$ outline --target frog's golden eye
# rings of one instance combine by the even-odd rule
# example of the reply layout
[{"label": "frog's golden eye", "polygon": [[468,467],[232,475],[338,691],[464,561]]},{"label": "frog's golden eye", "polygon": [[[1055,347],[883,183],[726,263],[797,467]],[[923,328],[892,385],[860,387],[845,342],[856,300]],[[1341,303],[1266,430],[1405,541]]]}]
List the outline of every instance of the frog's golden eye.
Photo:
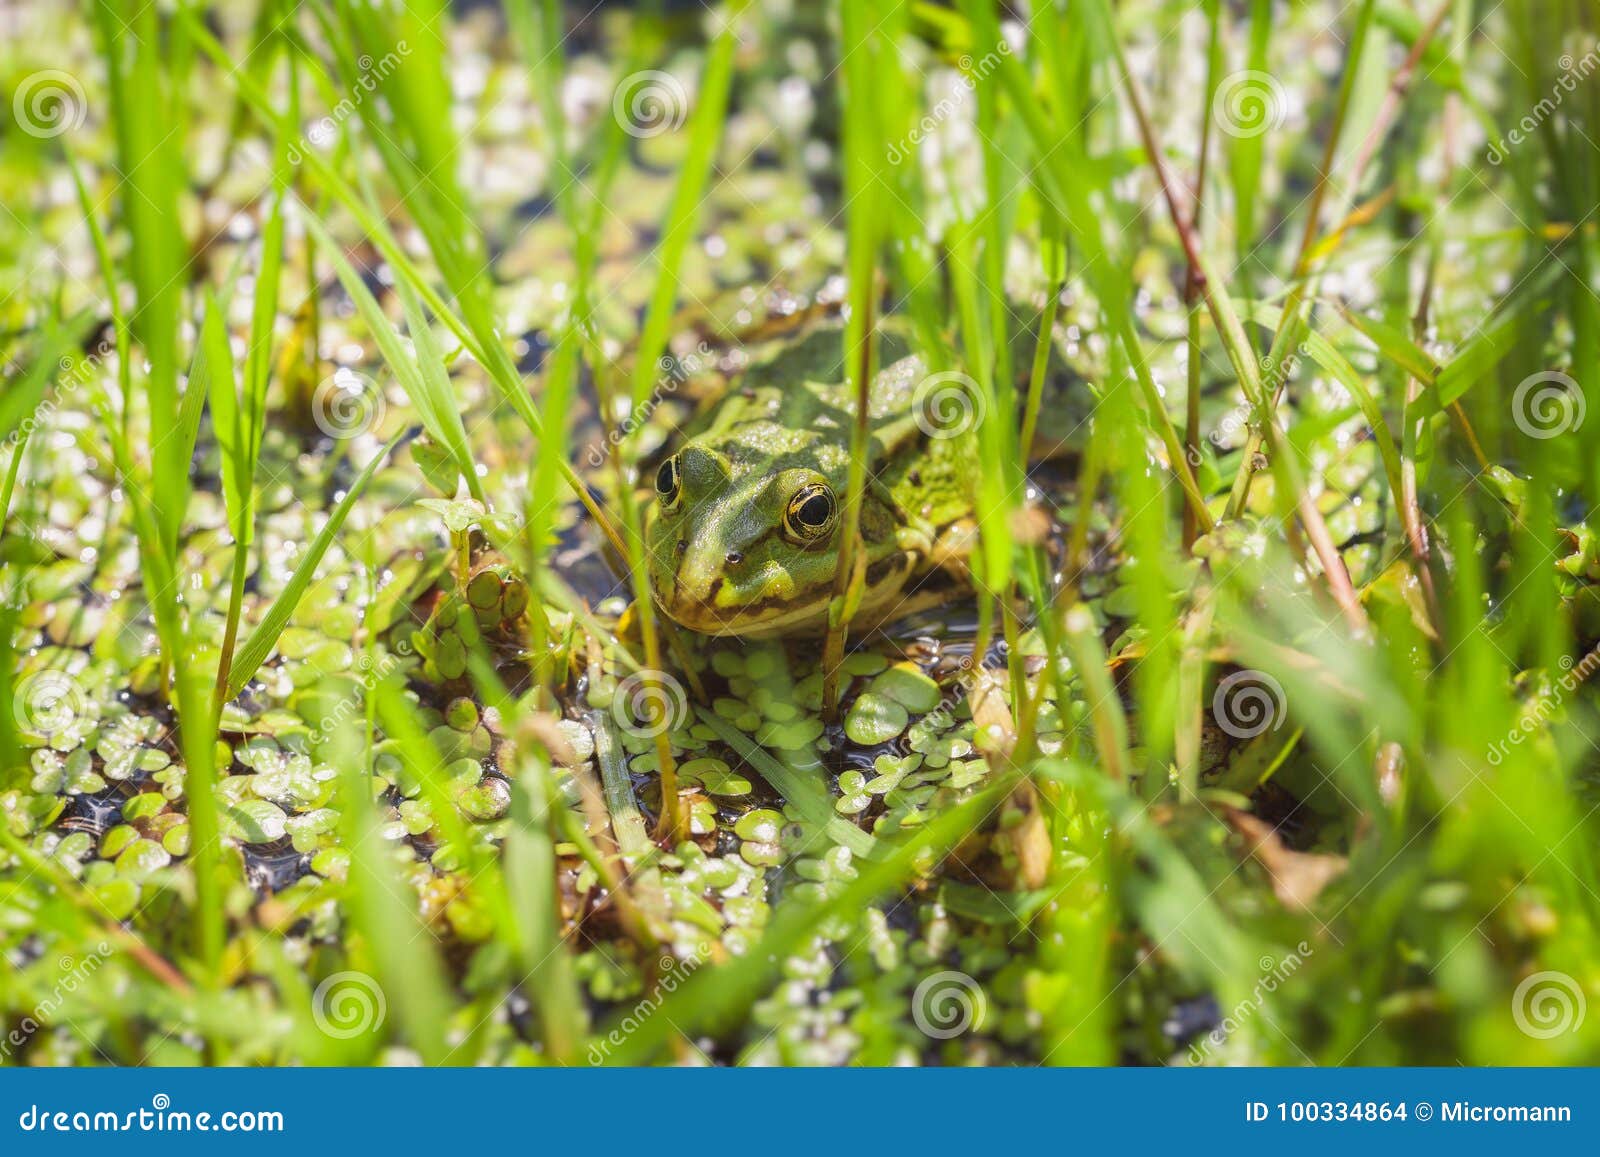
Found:
[{"label": "frog's golden eye", "polygon": [[789,501],[784,515],[784,530],[791,540],[801,544],[815,543],[823,539],[832,531],[837,515],[837,507],[832,490],[825,485],[813,484],[802,487]]},{"label": "frog's golden eye", "polygon": [[682,486],[676,455],[665,460],[658,469],[655,479],[655,490],[663,511],[669,513],[676,509],[682,497]]}]

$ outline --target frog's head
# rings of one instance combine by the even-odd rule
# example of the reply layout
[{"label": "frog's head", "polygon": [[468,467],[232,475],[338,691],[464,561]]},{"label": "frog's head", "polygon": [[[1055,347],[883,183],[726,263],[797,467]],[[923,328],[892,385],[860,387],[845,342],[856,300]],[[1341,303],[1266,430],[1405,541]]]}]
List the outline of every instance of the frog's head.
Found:
[{"label": "frog's head", "polygon": [[[797,633],[821,628],[837,568],[842,479],[833,479],[815,469],[776,461],[740,464],[713,447],[691,442],[657,468],[646,539],[651,585],[658,605],[676,622],[698,632],[723,635]],[[881,525],[885,513],[869,502],[862,524]]]}]

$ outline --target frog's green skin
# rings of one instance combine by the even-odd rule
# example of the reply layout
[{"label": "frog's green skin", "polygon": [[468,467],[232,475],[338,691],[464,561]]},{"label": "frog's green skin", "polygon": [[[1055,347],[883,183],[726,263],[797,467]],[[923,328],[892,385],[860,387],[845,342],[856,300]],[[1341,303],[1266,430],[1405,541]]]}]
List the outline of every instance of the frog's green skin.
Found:
[{"label": "frog's green skin", "polygon": [[[759,637],[821,633],[835,580],[854,410],[853,392],[842,380],[839,331],[824,328],[747,373],[742,383],[715,406],[698,432],[664,463],[647,516],[646,539],[651,586],[659,607],[676,622],[700,633]],[[972,480],[977,464],[974,433],[932,438],[917,420],[917,389],[929,375],[918,357],[899,356],[898,342],[885,341],[884,367],[872,384],[869,476],[860,519],[866,554],[865,589],[853,623],[858,629],[893,619],[927,603],[922,579],[965,556],[970,531]],[[797,532],[795,499],[826,493],[833,515],[810,542]],[[676,496],[662,494],[660,481],[676,482]]]}]

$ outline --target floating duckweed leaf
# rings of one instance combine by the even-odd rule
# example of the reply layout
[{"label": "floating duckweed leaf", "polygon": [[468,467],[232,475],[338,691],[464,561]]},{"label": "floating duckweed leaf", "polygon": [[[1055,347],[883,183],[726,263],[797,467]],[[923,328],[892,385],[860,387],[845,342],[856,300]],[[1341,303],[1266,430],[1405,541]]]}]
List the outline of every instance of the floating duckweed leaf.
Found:
[{"label": "floating duckweed leaf", "polygon": [[511,801],[511,789],[506,781],[497,777],[488,777],[469,787],[458,796],[458,802],[463,812],[473,819],[481,821],[490,821],[502,818],[509,812]]},{"label": "floating duckweed leaf", "polygon": [[327,879],[341,880],[346,877],[351,857],[348,849],[337,847],[324,849],[313,856],[311,862],[311,871]]},{"label": "floating duckweed leaf", "polygon": [[290,626],[286,627],[279,639],[278,649],[281,656],[287,659],[302,659],[307,657],[327,639],[321,632],[307,628]]},{"label": "floating duckweed leaf", "polygon": [[302,852],[310,850],[316,846],[318,838],[334,831],[338,827],[339,813],[335,810],[327,808],[320,808],[301,815],[288,818],[285,826],[296,850]]},{"label": "floating duckweed leaf", "polygon": [[91,886],[90,890],[98,906],[112,919],[119,920],[128,918],[137,908],[140,895],[140,886],[133,879],[120,878]]},{"label": "floating duckweed leaf", "polygon": [[744,731],[753,731],[761,724],[761,717],[758,711],[742,700],[726,697],[719,697],[713,701],[712,708],[720,716],[732,722],[734,726]]},{"label": "floating duckweed leaf", "polygon": [[740,845],[740,856],[754,867],[778,867],[782,862],[782,852],[780,844],[749,840]]},{"label": "floating duckweed leaf", "polygon": [[[793,701],[808,712],[819,712],[822,704],[823,676],[822,672],[817,671],[801,679],[793,687]],[[845,684],[841,679],[840,694],[842,694]]]},{"label": "floating duckweed leaf", "polygon": [[105,790],[106,780],[93,771],[92,758],[87,748],[79,747],[66,756],[49,749],[38,749],[33,754],[31,762],[35,774],[30,785],[33,791],[56,795],[92,794]]},{"label": "floating duckweed leaf", "polygon": [[119,872],[135,878],[142,878],[170,864],[172,855],[160,844],[146,839],[138,839],[126,847],[116,858],[116,865]]},{"label": "floating duckweed leaf", "polygon": [[129,822],[153,818],[163,810],[167,801],[159,792],[145,792],[128,799],[123,805],[122,812],[124,820]]},{"label": "floating duckweed leaf", "polygon": [[848,675],[872,675],[882,671],[888,666],[888,659],[878,652],[865,650],[855,652],[845,657],[842,663],[842,670]]},{"label": "floating duckweed leaf", "polygon": [[719,891],[733,886],[740,880],[740,871],[736,863],[723,857],[706,858],[699,871],[700,880],[706,888]]},{"label": "floating duckweed leaf", "polygon": [[459,636],[450,633],[439,640],[437,652],[433,660],[443,678],[449,680],[458,679],[465,673],[467,660],[467,649]]},{"label": "floating duckweed leaf", "polygon": [[413,836],[422,834],[430,830],[435,825],[430,803],[425,800],[409,799],[401,802],[397,810],[405,832]]},{"label": "floating duckweed leaf", "polygon": [[75,831],[63,837],[55,847],[54,854],[58,859],[76,861],[80,861],[92,853],[94,840],[87,832]]},{"label": "floating duckweed leaf", "polygon": [[765,842],[777,842],[784,822],[782,814],[772,809],[760,808],[748,812],[735,823],[734,831],[741,839]]},{"label": "floating duckweed leaf", "polygon": [[867,691],[856,698],[846,717],[844,728],[847,735],[852,741],[863,746],[873,746],[884,743],[900,735],[910,720],[905,707],[895,700]]},{"label": "floating duckweed leaf", "polygon": [[106,777],[112,780],[127,780],[140,771],[159,771],[170,763],[170,758],[163,750],[145,745],[161,736],[162,729],[158,721],[150,717],[128,715],[120,718],[103,730],[96,749],[103,761],[103,770]]},{"label": "floating duckweed leaf", "polygon": [[471,732],[477,725],[480,717],[478,707],[472,699],[465,697],[458,697],[450,702],[445,711],[445,719],[448,727],[458,732]]},{"label": "floating duckweed leaf", "polygon": [[932,711],[939,704],[941,697],[940,686],[914,663],[902,661],[873,678],[867,689],[868,693],[882,696],[900,703],[909,713],[920,714]]},{"label": "floating duckweed leaf", "polygon": [[954,759],[960,759],[972,754],[974,748],[969,740],[957,734],[947,734],[933,741],[924,749],[925,763],[930,767],[936,768],[944,766]]},{"label": "floating duckweed leaf", "polygon": [[287,817],[281,808],[267,800],[257,798],[246,800],[226,807],[222,814],[222,826],[224,834],[251,844],[271,842],[285,836],[287,829]]},{"label": "floating duckweed leaf", "polygon": [[493,747],[493,735],[480,723],[467,731],[460,731],[448,725],[441,725],[432,729],[428,736],[441,758],[452,761],[467,758],[481,759],[487,757]]},{"label": "floating duckweed leaf", "polygon": [[710,794],[722,797],[737,797],[748,795],[754,788],[747,778],[732,772],[725,761],[712,757],[703,757],[687,761],[679,766],[679,774],[687,782],[701,784]]},{"label": "floating duckweed leaf", "polygon": [[767,719],[776,722],[791,722],[800,716],[800,708],[789,694],[776,692],[769,687],[757,687],[751,692],[750,703]]},{"label": "floating duckweed leaf", "polygon": [[100,848],[101,858],[114,859],[133,842],[139,838],[138,830],[128,825],[118,825],[108,830],[102,838]]},{"label": "floating duckweed leaf", "polygon": [[841,798],[835,801],[835,810],[844,815],[856,815],[867,809],[872,801],[872,795],[865,790],[865,777],[859,770],[850,770],[841,775],[838,782]]},{"label": "floating duckweed leaf", "polygon": [[277,766],[246,778],[250,793],[281,806],[302,808],[315,805],[326,800],[332,794],[331,771],[317,772],[307,756],[295,755],[278,762]]},{"label": "floating duckweed leaf", "polygon": [[762,727],[755,739],[761,746],[787,751],[809,750],[825,730],[819,718],[807,717],[788,723],[770,723]]},{"label": "floating duckweed leaf", "polygon": [[485,609],[495,606],[501,600],[502,584],[498,576],[491,571],[481,571],[469,580],[466,592],[469,603],[476,608]]},{"label": "floating duckweed leaf", "polygon": [[697,836],[710,835],[717,831],[717,808],[709,799],[696,795],[691,801],[689,811],[690,833]]},{"label": "floating duckweed leaf", "polygon": [[191,829],[187,823],[180,823],[166,830],[161,839],[161,845],[172,857],[180,857],[188,854],[191,843]]},{"label": "floating duckweed leaf", "polygon": [[745,654],[744,672],[751,680],[766,680],[778,675],[784,664],[783,650],[770,644],[762,644],[751,647]]},{"label": "floating duckweed leaf", "polygon": [[963,760],[951,765],[951,771],[948,781],[949,786],[958,790],[974,786],[981,782],[987,774],[988,768],[987,762],[981,758],[973,760]]}]

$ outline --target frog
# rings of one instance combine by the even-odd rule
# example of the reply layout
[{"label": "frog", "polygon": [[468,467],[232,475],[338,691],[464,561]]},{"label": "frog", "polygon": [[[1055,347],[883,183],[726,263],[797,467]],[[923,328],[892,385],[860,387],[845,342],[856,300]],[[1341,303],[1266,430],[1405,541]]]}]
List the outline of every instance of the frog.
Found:
[{"label": "frog", "polygon": [[[763,638],[825,633],[838,570],[856,405],[854,388],[844,372],[841,334],[823,327],[750,368],[690,429],[689,436],[656,467],[644,520],[647,566],[652,598],[666,618],[698,634]],[[982,406],[969,379],[951,372],[931,373],[925,360],[892,334],[881,339],[880,369],[868,385],[869,451],[860,515],[862,585],[851,628],[865,631],[959,596],[971,583],[966,563],[975,536],[972,492],[978,466],[975,425]]]}]

